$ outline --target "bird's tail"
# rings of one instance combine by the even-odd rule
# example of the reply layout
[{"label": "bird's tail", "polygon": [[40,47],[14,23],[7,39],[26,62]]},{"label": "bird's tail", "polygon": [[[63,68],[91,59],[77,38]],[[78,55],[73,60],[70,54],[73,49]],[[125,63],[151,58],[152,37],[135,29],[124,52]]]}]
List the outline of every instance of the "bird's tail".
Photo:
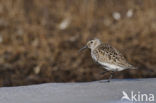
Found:
[{"label": "bird's tail", "polygon": [[132,66],[134,65],[131,65],[127,68],[132,69],[137,69],[139,68]]}]

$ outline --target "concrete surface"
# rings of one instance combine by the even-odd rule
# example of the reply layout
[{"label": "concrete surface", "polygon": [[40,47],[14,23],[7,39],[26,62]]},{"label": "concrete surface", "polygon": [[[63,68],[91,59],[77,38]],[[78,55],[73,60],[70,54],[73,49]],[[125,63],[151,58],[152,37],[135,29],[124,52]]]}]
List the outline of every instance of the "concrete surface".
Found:
[{"label": "concrete surface", "polygon": [[122,91],[125,91],[130,98],[130,96],[132,91],[136,94],[140,95],[141,94],[153,94],[154,96],[155,101],[151,102],[145,102],[148,103],[156,103],[156,78],[151,78],[149,79],[115,79],[110,82],[111,83],[105,83],[107,82],[102,83],[98,81],[94,82],[74,83],[48,83],[44,84],[27,86],[11,87],[4,87],[0,88],[0,103],[131,103],[131,101],[125,100],[121,101],[121,99],[123,95]]}]

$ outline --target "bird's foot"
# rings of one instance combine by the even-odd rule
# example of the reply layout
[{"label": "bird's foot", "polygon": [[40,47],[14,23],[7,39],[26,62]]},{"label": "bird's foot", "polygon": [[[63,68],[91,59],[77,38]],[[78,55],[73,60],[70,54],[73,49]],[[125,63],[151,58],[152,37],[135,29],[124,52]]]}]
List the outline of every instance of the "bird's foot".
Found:
[{"label": "bird's foot", "polygon": [[99,83],[109,83],[111,81],[109,80],[101,80],[103,81],[99,81]]},{"label": "bird's foot", "polygon": [[110,79],[106,81],[109,83],[110,81]]}]

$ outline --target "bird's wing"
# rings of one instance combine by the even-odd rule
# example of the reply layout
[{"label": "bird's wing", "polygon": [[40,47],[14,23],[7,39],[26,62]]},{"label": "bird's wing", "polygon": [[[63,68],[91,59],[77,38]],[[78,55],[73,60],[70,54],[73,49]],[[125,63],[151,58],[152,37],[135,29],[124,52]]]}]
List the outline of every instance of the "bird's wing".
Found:
[{"label": "bird's wing", "polygon": [[124,56],[116,49],[111,46],[112,45],[106,44],[103,44],[99,45],[98,49],[97,49],[99,53],[99,57],[103,57],[100,59],[104,59],[101,61],[104,61],[108,63],[113,63],[120,66],[124,66],[123,67],[127,65],[127,66],[131,66],[130,65],[126,60]]}]

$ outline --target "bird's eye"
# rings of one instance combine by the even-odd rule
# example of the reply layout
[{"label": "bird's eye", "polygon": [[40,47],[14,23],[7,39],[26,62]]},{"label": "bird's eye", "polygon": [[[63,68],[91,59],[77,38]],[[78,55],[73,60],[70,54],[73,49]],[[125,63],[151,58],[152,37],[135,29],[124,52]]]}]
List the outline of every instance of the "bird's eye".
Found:
[{"label": "bird's eye", "polygon": [[93,43],[93,41],[90,42]]}]

